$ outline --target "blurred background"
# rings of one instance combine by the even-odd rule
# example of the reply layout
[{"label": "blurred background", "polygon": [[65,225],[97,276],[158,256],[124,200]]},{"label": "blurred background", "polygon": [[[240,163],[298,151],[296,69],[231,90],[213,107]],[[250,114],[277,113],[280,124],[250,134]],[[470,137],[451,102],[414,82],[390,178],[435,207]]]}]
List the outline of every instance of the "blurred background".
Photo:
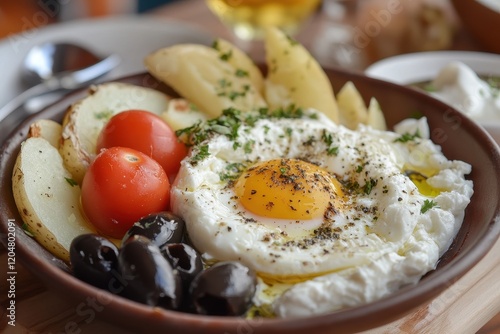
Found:
[{"label": "blurred background", "polygon": [[[481,48],[470,35],[466,35],[459,29],[460,21],[454,9],[453,0],[322,0],[318,6],[311,7],[316,9],[296,38],[310,49],[323,65],[340,65],[344,67],[361,68],[379,59],[398,54],[419,51],[427,51],[449,49],[459,49],[476,50]],[[17,1],[0,1],[0,39],[16,33],[23,32],[53,23],[92,17],[137,14],[150,14],[161,17],[184,20],[203,27],[209,25],[209,31],[218,35],[222,30],[213,24],[215,17],[214,13],[220,15],[220,20],[225,24],[224,17],[214,9],[224,6],[230,9],[243,2],[235,0],[211,0],[206,2],[211,10],[194,13],[187,11],[176,13],[168,10],[175,3],[179,9],[187,3],[200,2],[206,8],[203,0],[17,0]],[[292,0],[304,9],[304,3],[312,3],[311,0]],[[252,5],[259,6],[262,0],[251,0]],[[242,36],[236,31],[235,39],[240,40]],[[314,40],[308,37],[313,32],[315,36]]]},{"label": "blurred background", "polygon": [[0,1],[0,39],[8,35],[58,22],[89,17],[94,17],[140,13],[144,13],[163,5],[182,0],[18,0],[14,1]]}]

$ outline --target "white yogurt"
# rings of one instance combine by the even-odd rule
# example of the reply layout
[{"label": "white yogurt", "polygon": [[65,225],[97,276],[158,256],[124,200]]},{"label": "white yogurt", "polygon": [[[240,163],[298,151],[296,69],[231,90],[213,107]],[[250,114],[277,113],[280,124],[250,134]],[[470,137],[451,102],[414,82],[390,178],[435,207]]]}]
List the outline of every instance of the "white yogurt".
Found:
[{"label": "white yogurt", "polygon": [[487,82],[483,80],[469,67],[461,62],[451,62],[443,68],[432,82],[433,90],[431,94],[435,97],[449,104],[473,119],[479,121],[500,121],[500,90],[492,86]]}]

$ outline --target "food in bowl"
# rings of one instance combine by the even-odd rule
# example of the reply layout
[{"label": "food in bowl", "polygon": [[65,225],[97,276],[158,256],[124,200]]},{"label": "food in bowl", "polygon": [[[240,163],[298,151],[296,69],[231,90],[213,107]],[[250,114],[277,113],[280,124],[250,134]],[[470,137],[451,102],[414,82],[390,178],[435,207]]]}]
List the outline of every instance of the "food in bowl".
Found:
[{"label": "food in bowl", "polygon": [[[439,258],[448,248],[461,225],[466,207],[472,195],[472,183],[464,178],[470,171],[470,164],[458,161],[448,161],[429,139],[426,119],[408,120],[398,125],[395,132],[382,132],[365,126],[353,131],[336,124],[319,112],[307,111],[298,115],[292,112],[275,116],[226,114],[224,119],[189,129],[196,141],[189,156],[184,160],[172,189],[172,211],[185,219],[189,237],[197,249],[212,261],[238,260],[256,271],[259,279],[254,304],[260,307],[259,314],[270,314],[282,317],[310,316],[376,300],[408,284],[414,284],[426,273],[434,268]],[[232,132],[227,124],[237,124],[237,131]]]},{"label": "food in bowl", "polygon": [[473,119],[482,122],[500,121],[500,95],[499,78],[493,76],[481,77],[477,74],[468,66],[462,62],[456,61],[450,63],[443,67],[431,81],[413,84],[413,85],[424,89],[433,96],[451,105]]},{"label": "food in bowl", "polygon": [[[472,194],[472,183],[464,178],[471,170],[466,162],[448,161],[430,140],[425,118],[403,122],[392,132],[383,130],[383,117],[376,101],[367,108],[351,85],[339,91],[337,99],[319,66],[301,46],[278,31],[272,31],[269,66],[272,81],[259,90],[252,81],[234,80],[251,73],[243,68],[224,65],[208,66],[199,55],[196,61],[181,63],[197,53],[190,47],[191,55],[178,51],[168,56],[167,64],[191,65],[183,68],[203,80],[204,84],[190,91],[188,85],[183,98],[201,94],[225,107],[220,114],[176,132],[192,148],[183,162],[173,184],[171,209],[186,225],[185,243],[201,253],[207,268],[179,288],[180,269],[166,259],[162,247],[154,243],[155,237],[129,236],[118,242],[117,263],[104,268],[132,278],[131,290],[123,289],[124,296],[150,305],[183,310],[177,291],[188,290],[182,298],[193,302],[187,310],[204,314],[257,315],[286,317],[317,314],[370,302],[393,292],[403,285],[415,283],[434,266],[451,243],[460,226],[466,206]],[[239,292],[237,305],[222,303],[227,313],[207,310],[207,301],[220,300],[228,291]],[[152,57],[148,65],[152,73],[160,78],[174,80],[162,58]],[[203,48],[203,54],[212,53],[208,61],[226,64],[233,53]],[[232,277],[241,277],[244,284],[223,286],[213,282],[223,282]],[[352,303],[345,298],[350,292],[343,283],[348,284],[359,292]],[[354,130],[335,122],[356,119],[359,124]],[[85,178],[88,168],[80,159],[76,174]],[[340,96],[351,96],[356,107],[346,107]],[[216,197],[205,197],[206,206],[190,203],[206,194]],[[89,167],[101,153],[86,149],[90,156]],[[300,291],[308,286],[308,300],[304,302]],[[84,134],[89,148],[97,138]],[[103,105],[99,104],[86,119],[92,119]],[[314,93],[316,106],[312,108],[306,104]],[[79,189],[80,183],[72,179],[67,185]],[[304,75],[317,85],[302,84]],[[224,202],[217,206],[213,201],[220,194]],[[222,216],[214,218],[211,212],[222,210]],[[43,176],[32,170],[24,176]],[[198,102],[194,108],[207,115]],[[163,50],[154,56],[167,55],[169,50]],[[331,304],[332,296],[338,297],[338,304]],[[80,135],[75,135],[76,143],[82,142]],[[134,253],[142,254],[142,263]],[[103,128],[105,121],[99,120],[98,124]],[[272,196],[270,202],[261,195]],[[275,105],[270,107],[269,96]],[[59,238],[56,228],[52,233]]]},{"label": "food in bowl", "polygon": [[[485,105],[492,112],[482,113],[463,111],[464,107],[469,109],[471,105],[462,107],[457,109],[478,122],[498,143],[500,139],[500,123],[497,112],[494,112],[495,107],[497,80],[500,76],[500,57],[496,54],[466,51],[435,51],[401,55],[385,59],[373,64],[366,69],[366,75],[376,78],[407,86],[419,86],[427,91],[436,89],[430,84],[442,70],[452,63],[458,62],[464,64],[475,72],[477,77],[492,87],[475,93],[467,79],[461,80],[460,89],[457,81],[458,76],[451,80],[454,87],[451,91],[456,91],[458,96],[454,95],[453,100],[464,100],[464,96],[476,106]],[[476,87],[478,79],[470,74],[469,76]],[[476,101],[484,97],[490,100],[488,102]],[[488,118],[486,114],[494,114],[492,118]],[[458,74],[464,71],[451,71]],[[478,85],[485,87],[484,83]]]}]

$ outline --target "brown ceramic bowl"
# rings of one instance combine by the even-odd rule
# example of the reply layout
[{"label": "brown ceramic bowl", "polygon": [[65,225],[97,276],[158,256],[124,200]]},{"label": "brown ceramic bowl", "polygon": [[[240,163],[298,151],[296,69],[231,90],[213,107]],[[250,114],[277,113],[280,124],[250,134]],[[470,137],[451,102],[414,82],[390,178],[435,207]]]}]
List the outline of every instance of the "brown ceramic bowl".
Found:
[{"label": "brown ceramic bowl", "polygon": [[[355,332],[370,329],[398,319],[435,297],[472,268],[489,250],[500,235],[500,155],[498,147],[484,130],[446,105],[420,92],[360,75],[334,70],[326,70],[336,91],[348,80],[353,81],[366,100],[375,95],[380,103],[390,126],[401,120],[410,117],[417,111],[427,116],[432,131],[432,139],[441,146],[447,158],[463,160],[473,165],[470,177],[474,183],[474,194],[466,212],[465,220],[453,244],[440,261],[437,269],[427,275],[415,286],[407,287],[379,301],[333,313],[306,318],[288,319],[268,319],[246,320],[239,318],[202,316],[168,311],[139,304],[97,289],[73,277],[65,263],[55,258],[24,233],[20,226],[22,222],[15,205],[11,189],[12,168],[21,143],[26,135],[29,124],[35,119],[50,118],[60,121],[69,104],[86,94],[83,90],[66,97],[25,122],[12,134],[9,141],[2,147],[0,172],[1,192],[0,215],[0,231],[6,233],[9,218],[16,221],[16,258],[41,279],[46,285],[66,298],[72,298],[77,303],[83,303],[91,296],[102,306],[102,311],[96,312],[98,316],[131,330],[138,331],[180,333],[186,334],[210,333],[214,334],[229,333],[310,333]],[[173,92],[146,74],[142,74],[122,79],[127,82]]]},{"label": "brown ceramic bowl", "polygon": [[452,3],[457,13],[467,30],[484,46],[491,52],[500,53],[500,42],[495,32],[500,28],[500,12],[493,9],[476,0],[451,0]]}]

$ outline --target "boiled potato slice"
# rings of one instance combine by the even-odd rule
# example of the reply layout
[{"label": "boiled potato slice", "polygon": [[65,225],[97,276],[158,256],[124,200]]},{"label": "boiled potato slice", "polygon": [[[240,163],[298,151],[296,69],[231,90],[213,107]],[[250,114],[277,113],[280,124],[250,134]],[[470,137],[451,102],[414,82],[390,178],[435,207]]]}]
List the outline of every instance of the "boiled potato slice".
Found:
[{"label": "boiled potato slice", "polygon": [[337,101],[339,109],[339,113],[340,123],[348,128],[353,130],[357,128],[358,124],[366,124],[368,113],[365,103],[361,95],[353,83],[349,81],[341,88],[337,95]]},{"label": "boiled potato slice", "polygon": [[59,148],[60,144],[60,140],[62,132],[62,128],[61,124],[49,119],[42,119],[36,121],[30,125],[30,128],[28,133],[28,137],[40,137],[46,139],[50,144],[56,148]]},{"label": "boiled potato slice", "polygon": [[92,88],[89,95],[71,106],[63,121],[62,140],[60,150],[66,168],[72,175],[74,180],[81,184],[84,175],[89,165],[96,155],[96,141],[101,130],[109,119],[117,113],[130,109],[139,109],[146,110],[159,115],[168,108],[169,97],[161,92],[151,89],[123,83],[109,83],[96,86]]},{"label": "boiled potato slice", "polygon": [[80,193],[80,187],[72,180],[72,176],[64,167],[62,159],[57,149],[42,137],[30,137],[22,145],[13,170],[12,183],[13,193],[16,204],[22,218],[28,229],[39,243],[56,256],[69,262],[69,249],[71,242],[76,236],[86,233],[95,233],[94,229],[88,224],[79,209]]},{"label": "boiled potato slice", "polygon": [[195,106],[187,100],[180,98],[177,98],[170,100],[167,110],[160,115],[169,125],[174,131],[192,126],[198,122],[207,120],[207,116],[203,113]]},{"label": "boiled potato slice", "polygon": [[225,59],[221,59],[219,52],[212,48],[203,45],[187,44],[182,44],[161,49],[147,56],[145,60],[145,64],[149,72],[159,80],[165,82],[177,91],[180,95],[193,103],[210,118],[214,118],[220,116],[223,110],[232,107],[244,111],[252,110],[265,107],[266,103],[248,76],[240,76],[237,69]]},{"label": "boiled potato slice", "polygon": [[375,129],[385,131],[387,130],[387,126],[386,123],[385,118],[378,102],[375,98],[372,97],[369,104],[368,109],[367,125],[368,125]]},{"label": "boiled potato slice", "polygon": [[294,104],[295,106],[305,108],[314,108],[326,114],[329,118],[338,123],[338,114],[337,105],[331,84],[327,76],[319,64],[303,46],[293,40],[276,28],[269,28],[266,33],[265,41],[266,55],[266,60],[268,68],[268,72],[265,84],[265,95],[268,105],[273,109],[284,107]]},{"label": "boiled potato slice", "polygon": [[239,75],[245,76],[248,75],[254,86],[260,94],[263,94],[264,88],[264,79],[261,70],[258,68],[250,57],[240,49],[231,43],[223,39],[216,39],[213,46],[219,53],[219,57],[225,59],[238,70]]}]

